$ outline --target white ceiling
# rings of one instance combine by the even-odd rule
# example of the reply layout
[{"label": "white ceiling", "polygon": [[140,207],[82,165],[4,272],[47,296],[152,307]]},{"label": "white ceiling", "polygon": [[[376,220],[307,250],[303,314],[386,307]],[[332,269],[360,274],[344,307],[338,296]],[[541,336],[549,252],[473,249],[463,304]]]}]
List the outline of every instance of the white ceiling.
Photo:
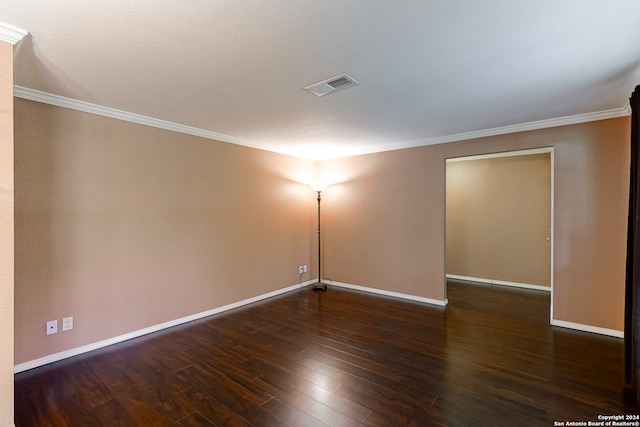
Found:
[{"label": "white ceiling", "polygon": [[[640,81],[640,0],[243,0],[11,0],[0,2],[0,21],[29,31],[16,56],[15,85],[198,129],[222,140],[310,158],[324,158],[436,143],[491,129],[519,129],[518,125],[567,117],[622,112],[633,89]],[[361,85],[319,98],[305,91],[304,86],[344,73],[354,77]]]}]

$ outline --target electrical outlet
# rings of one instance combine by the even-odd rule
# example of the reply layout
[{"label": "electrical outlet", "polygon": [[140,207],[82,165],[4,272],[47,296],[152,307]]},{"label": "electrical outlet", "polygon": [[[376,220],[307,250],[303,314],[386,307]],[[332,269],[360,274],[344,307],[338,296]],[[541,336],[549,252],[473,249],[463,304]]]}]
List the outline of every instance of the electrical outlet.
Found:
[{"label": "electrical outlet", "polygon": [[303,271],[305,274],[308,270],[308,269],[307,265],[303,265]]},{"label": "electrical outlet", "polygon": [[50,335],[55,334],[58,332],[58,324],[57,320],[54,320],[46,322],[46,335]]},{"label": "electrical outlet", "polygon": [[304,273],[304,266],[299,266],[299,272],[300,274]]},{"label": "electrical outlet", "polygon": [[62,331],[67,331],[73,329],[73,317],[64,317],[62,321]]}]

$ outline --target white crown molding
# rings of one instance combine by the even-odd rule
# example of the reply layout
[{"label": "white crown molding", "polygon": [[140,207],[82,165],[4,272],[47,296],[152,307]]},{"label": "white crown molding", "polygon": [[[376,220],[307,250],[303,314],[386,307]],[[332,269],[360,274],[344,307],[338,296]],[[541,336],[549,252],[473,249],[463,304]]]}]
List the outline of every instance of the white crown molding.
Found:
[{"label": "white crown molding", "polygon": [[14,85],[14,96],[20,98],[34,101],[101,116],[157,128],[219,141],[270,151],[278,152],[277,147],[272,147],[261,144],[255,144],[235,137],[163,120],[125,111],[103,106],[37,90]]},{"label": "white crown molding", "polygon": [[629,101],[623,107],[597,112],[576,115],[512,125],[456,134],[442,136],[414,141],[403,142],[379,146],[373,146],[365,147],[348,156],[368,154],[434,145],[493,136],[510,134],[520,132],[584,123],[622,117],[626,117],[631,115],[631,109]]},{"label": "white crown molding", "polygon": [[2,41],[15,45],[21,41],[24,37],[28,35],[28,31],[5,23],[0,22],[0,41]]},{"label": "white crown molding", "polygon": [[[44,92],[16,85],[14,89],[14,96],[25,99],[116,119],[204,138],[289,155],[295,157],[304,157],[293,153],[285,147],[256,143],[227,135],[133,113]],[[531,122],[451,135],[401,143],[366,147],[343,157],[413,148],[486,137],[582,123],[629,116],[632,112],[628,101],[624,107],[597,112]],[[317,159],[306,157],[312,161]]]},{"label": "white crown molding", "polygon": [[618,108],[597,112],[576,115],[544,120],[487,129],[438,137],[403,143],[388,145],[386,149],[380,151],[387,151],[453,142],[514,133],[583,123],[609,119],[629,116],[632,112],[628,101],[625,106]]}]

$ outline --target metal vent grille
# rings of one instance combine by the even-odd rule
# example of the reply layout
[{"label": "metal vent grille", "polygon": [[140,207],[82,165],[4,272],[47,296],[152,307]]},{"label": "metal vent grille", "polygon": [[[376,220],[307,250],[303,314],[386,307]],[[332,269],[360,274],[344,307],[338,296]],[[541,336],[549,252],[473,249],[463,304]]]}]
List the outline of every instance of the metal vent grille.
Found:
[{"label": "metal vent grille", "polygon": [[356,86],[359,84],[356,80],[345,74],[343,74],[338,76],[310,85],[304,88],[304,89],[317,96],[322,96],[341,90],[346,89],[350,87]]}]

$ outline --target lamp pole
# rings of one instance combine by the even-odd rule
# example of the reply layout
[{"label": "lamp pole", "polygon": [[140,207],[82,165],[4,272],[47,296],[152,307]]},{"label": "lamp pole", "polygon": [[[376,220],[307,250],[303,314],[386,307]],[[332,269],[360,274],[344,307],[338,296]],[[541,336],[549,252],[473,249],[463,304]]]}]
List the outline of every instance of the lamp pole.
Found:
[{"label": "lamp pole", "polygon": [[321,221],[320,214],[321,194],[321,190],[317,190],[317,205],[318,213],[317,217],[318,223],[318,282],[313,285],[313,291],[324,291],[328,288],[326,284],[322,283],[321,274]]}]

